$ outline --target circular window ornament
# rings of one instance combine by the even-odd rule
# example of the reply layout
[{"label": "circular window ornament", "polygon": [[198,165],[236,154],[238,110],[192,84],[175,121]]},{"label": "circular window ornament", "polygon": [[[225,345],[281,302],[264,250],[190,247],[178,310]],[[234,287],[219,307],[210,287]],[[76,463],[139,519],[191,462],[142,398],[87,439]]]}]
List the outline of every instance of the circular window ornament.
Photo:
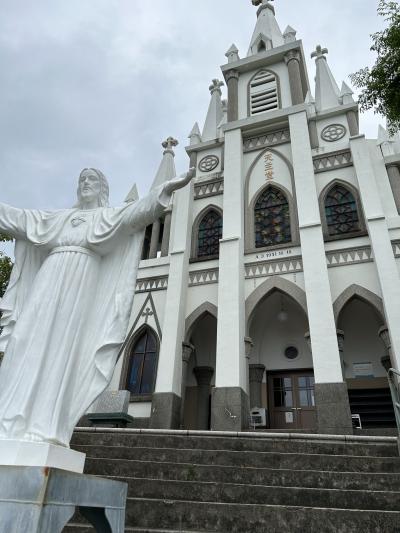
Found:
[{"label": "circular window ornament", "polygon": [[299,354],[299,353],[298,349],[294,346],[290,346],[286,348],[284,352],[286,358],[292,360],[297,358]]},{"label": "circular window ornament", "polygon": [[339,140],[343,138],[346,134],[346,129],[343,125],[339,124],[333,124],[324,128],[321,134],[321,138],[326,141],[329,142],[334,142]]},{"label": "circular window ornament", "polygon": [[213,170],[217,167],[219,163],[219,159],[217,156],[212,155],[202,158],[198,166],[199,170],[203,172],[209,172]]}]

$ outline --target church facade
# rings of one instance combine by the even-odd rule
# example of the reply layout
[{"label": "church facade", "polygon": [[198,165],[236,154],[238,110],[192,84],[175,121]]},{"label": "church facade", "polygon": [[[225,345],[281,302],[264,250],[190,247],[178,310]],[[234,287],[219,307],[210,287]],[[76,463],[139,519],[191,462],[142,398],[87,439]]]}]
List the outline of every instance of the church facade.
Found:
[{"label": "church facade", "polygon": [[[368,140],[359,130],[359,110],[348,85],[338,86],[327,62],[327,50],[318,46],[313,54],[316,64],[316,86],[310,85],[302,43],[289,25],[283,33],[276,20],[274,8],[268,0],[253,0],[257,13],[257,21],[246,58],[232,44],[221,72],[225,83],[214,79],[210,87],[211,99],[203,130],[195,123],[186,150],[197,175],[190,186],[177,192],[164,217],[147,229],[138,276],[127,346],[116,369],[110,388],[131,390],[130,413],[147,427],[239,431],[250,427],[250,409],[258,408],[260,427],[289,431],[298,430],[352,434],[352,413],[364,428],[392,427],[395,423],[385,368],[400,366],[400,137],[392,138],[380,127],[378,139]],[[155,183],[175,177],[174,139],[166,139],[164,153]],[[227,100],[222,99],[222,85],[227,87]]]}]

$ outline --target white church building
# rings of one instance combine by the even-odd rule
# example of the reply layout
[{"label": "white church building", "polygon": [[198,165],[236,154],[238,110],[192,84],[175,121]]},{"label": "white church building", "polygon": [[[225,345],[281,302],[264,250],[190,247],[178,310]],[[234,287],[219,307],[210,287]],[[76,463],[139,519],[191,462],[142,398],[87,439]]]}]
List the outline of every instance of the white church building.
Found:
[{"label": "white church building", "polygon": [[[247,55],[241,56],[233,44],[227,52],[221,79],[212,81],[210,106],[202,130],[195,123],[186,152],[197,173],[191,185],[177,192],[163,219],[147,228],[139,271],[127,346],[116,368],[111,388],[131,391],[130,414],[145,427],[240,431],[249,427],[252,407],[266,415],[261,424],[272,430],[303,430],[330,433],[352,433],[352,415],[359,415],[363,428],[393,427],[395,423],[385,367],[400,367],[400,137],[391,138],[381,127],[377,139],[368,140],[359,130],[359,109],[347,84],[338,85],[328,65],[326,48],[315,47],[316,78],[308,73],[301,40],[289,25],[283,33],[276,20],[273,5],[266,0],[253,0],[258,17]],[[174,151],[177,142],[169,137],[155,182],[160,183],[175,176]],[[221,99],[226,85],[227,100]]]}]

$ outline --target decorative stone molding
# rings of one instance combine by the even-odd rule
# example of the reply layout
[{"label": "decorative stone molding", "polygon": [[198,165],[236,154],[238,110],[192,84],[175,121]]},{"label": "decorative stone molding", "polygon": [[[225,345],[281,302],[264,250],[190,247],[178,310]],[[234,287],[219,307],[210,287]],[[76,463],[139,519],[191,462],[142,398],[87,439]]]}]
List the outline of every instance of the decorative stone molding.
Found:
[{"label": "decorative stone molding", "polygon": [[302,258],[298,256],[290,259],[284,260],[269,261],[261,262],[249,263],[245,265],[245,273],[246,279],[250,279],[291,273],[302,272],[303,270]]},{"label": "decorative stone molding", "polygon": [[224,186],[224,182],[223,178],[219,176],[211,179],[194,185],[194,198],[195,200],[199,199],[218,195],[223,194]]},{"label": "decorative stone molding", "polygon": [[318,173],[330,170],[348,167],[353,165],[352,156],[351,152],[348,149],[343,151],[334,152],[326,155],[320,156],[313,158],[314,169],[315,173]]},{"label": "decorative stone molding", "polygon": [[364,263],[373,261],[373,255],[372,250],[370,246],[361,247],[352,249],[335,250],[326,253],[327,263],[328,267],[334,267],[352,264]]},{"label": "decorative stone molding", "polygon": [[234,79],[238,80],[239,78],[239,74],[237,70],[233,69],[231,69],[224,73],[224,76],[227,83],[230,79]]},{"label": "decorative stone molding", "polygon": [[285,54],[284,59],[286,64],[288,64],[290,61],[295,60],[299,62],[300,62],[300,52],[297,50],[291,50]]},{"label": "decorative stone molding", "polygon": [[189,287],[201,285],[211,284],[218,283],[219,277],[219,271],[218,267],[213,269],[197,270],[189,273]]},{"label": "decorative stone molding", "polygon": [[347,131],[345,127],[343,125],[339,124],[332,124],[327,126],[322,130],[321,137],[324,141],[329,142],[335,142],[341,139],[346,135]]},{"label": "decorative stone molding", "polygon": [[146,292],[162,290],[166,290],[168,286],[168,276],[161,276],[157,277],[151,277],[147,278],[137,279],[136,286],[136,293],[142,293]]},{"label": "decorative stone molding", "polygon": [[203,157],[199,163],[198,166],[199,170],[203,172],[210,172],[216,169],[219,164],[220,160],[219,159],[216,155],[208,155],[204,157]]},{"label": "decorative stone molding", "polygon": [[244,152],[248,152],[261,149],[267,147],[286,143],[290,141],[290,129],[283,129],[268,133],[260,136],[244,139]]},{"label": "decorative stone molding", "polygon": [[396,241],[392,241],[392,247],[394,255],[396,258],[400,257],[400,239],[399,241],[395,240]]}]

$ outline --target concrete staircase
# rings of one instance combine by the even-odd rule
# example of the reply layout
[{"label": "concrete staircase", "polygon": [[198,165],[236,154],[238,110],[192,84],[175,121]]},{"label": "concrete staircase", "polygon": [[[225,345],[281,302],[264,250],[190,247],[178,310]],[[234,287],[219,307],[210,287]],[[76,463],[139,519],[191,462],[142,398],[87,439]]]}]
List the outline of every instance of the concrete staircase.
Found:
[{"label": "concrete staircase", "polygon": [[[274,434],[236,434],[181,432],[159,433],[143,430],[109,430],[81,431],[74,433],[72,447],[87,454],[85,473],[111,477],[128,483],[129,487],[126,520],[126,531],[140,533],[212,532],[271,533],[275,532],[334,533],[400,533],[400,460],[396,439],[392,437],[339,437]],[[75,519],[74,523],[67,526],[64,533],[85,533],[94,530]]]}]

